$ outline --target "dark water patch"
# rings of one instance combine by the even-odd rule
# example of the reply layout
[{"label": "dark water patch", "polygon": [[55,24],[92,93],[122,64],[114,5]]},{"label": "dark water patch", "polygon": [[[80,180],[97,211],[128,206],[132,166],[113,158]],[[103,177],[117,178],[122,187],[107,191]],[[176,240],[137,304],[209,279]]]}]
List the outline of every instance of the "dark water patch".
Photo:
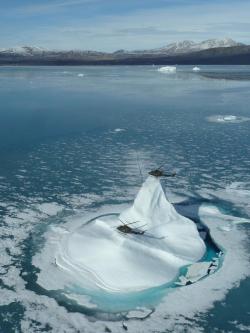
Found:
[{"label": "dark water patch", "polygon": [[24,313],[24,307],[18,302],[14,302],[7,305],[1,306],[0,307],[0,332],[5,333],[17,333],[22,332],[21,325],[21,320],[23,319]]},{"label": "dark water patch", "polygon": [[236,287],[229,291],[225,298],[224,302],[216,302],[212,310],[207,314],[201,316],[200,324],[203,328],[205,333],[224,332],[236,332],[234,333],[248,332],[250,327],[249,306],[249,300],[245,296],[245,294],[249,295],[250,291],[250,278],[248,277],[241,282],[239,286]]},{"label": "dark water patch", "polygon": [[211,79],[224,80],[243,81],[249,81],[250,79],[250,72],[240,72],[236,73],[220,72],[219,73],[213,72],[199,72],[199,75],[203,77]]}]

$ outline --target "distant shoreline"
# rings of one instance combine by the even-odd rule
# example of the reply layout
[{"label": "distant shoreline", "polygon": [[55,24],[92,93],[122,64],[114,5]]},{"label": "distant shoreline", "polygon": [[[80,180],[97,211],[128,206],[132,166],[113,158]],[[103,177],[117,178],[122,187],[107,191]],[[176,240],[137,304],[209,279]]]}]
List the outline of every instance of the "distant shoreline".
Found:
[{"label": "distant shoreline", "polygon": [[130,65],[198,65],[250,65],[250,46],[243,46],[223,47],[204,50],[196,52],[174,55],[155,54],[146,52],[138,54],[134,53],[80,53],[82,54],[71,52],[67,53],[63,52],[49,52],[41,54],[36,54],[28,55],[5,53],[0,54],[0,66],[6,65],[11,66],[79,66]]},{"label": "distant shoreline", "polygon": [[239,62],[241,61],[232,61],[222,62],[224,61],[217,62],[219,61],[203,62],[199,61],[193,62],[183,62],[181,63],[164,61],[160,62],[142,62],[138,61],[134,62],[104,62],[100,61],[96,62],[57,62],[32,62],[0,63],[0,68],[7,67],[50,67],[57,66],[59,67],[74,66],[74,67],[81,66],[111,66],[157,66],[171,65],[178,66],[197,66],[204,65],[211,66],[215,65],[222,66],[229,66],[227,65],[235,66],[250,65],[250,58],[249,61]]}]

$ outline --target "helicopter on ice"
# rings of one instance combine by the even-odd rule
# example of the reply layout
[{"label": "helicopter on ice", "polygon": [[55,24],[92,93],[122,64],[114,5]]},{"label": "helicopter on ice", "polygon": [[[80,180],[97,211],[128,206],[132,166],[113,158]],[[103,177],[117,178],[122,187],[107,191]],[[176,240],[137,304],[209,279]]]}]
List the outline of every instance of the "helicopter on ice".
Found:
[{"label": "helicopter on ice", "polygon": [[166,236],[160,237],[156,237],[150,233],[146,230],[143,228],[147,225],[146,224],[142,225],[140,225],[137,227],[132,226],[133,224],[140,223],[140,221],[135,221],[128,223],[126,223],[120,219],[119,220],[123,223],[117,227],[118,232],[126,236],[129,234],[137,235],[142,236],[142,235],[146,237],[157,239],[164,239],[165,237]]},{"label": "helicopter on ice", "polygon": [[139,222],[141,221],[135,221],[128,223],[126,223],[120,219],[119,219],[122,223],[123,224],[119,226],[118,225],[117,230],[122,233],[127,234],[143,235],[146,231],[147,230],[143,230],[143,227],[147,225],[146,224],[139,227],[134,227],[131,225]]}]

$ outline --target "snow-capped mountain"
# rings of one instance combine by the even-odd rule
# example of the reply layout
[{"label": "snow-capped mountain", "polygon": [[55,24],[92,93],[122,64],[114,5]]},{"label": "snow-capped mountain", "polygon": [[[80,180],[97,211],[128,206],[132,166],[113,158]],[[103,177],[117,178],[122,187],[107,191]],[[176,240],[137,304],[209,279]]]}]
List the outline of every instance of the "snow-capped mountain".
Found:
[{"label": "snow-capped mountain", "polygon": [[221,40],[219,39],[211,39],[200,42],[196,42],[187,40],[185,40],[181,42],[177,42],[169,44],[166,46],[159,48],[148,50],[140,51],[136,51],[134,52],[147,53],[163,53],[167,55],[183,54],[205,50],[213,48],[226,47],[230,47],[243,45],[245,44],[239,43],[229,38],[226,38]]},{"label": "snow-capped mountain", "polygon": [[4,53],[21,55],[25,56],[26,55],[34,55],[43,53],[49,51],[46,49],[41,47],[31,46],[16,46],[18,47],[10,48],[0,49],[0,53]]},{"label": "snow-capped mountain", "polygon": [[[228,38],[224,39],[211,39],[201,42],[197,42],[186,40],[179,42],[172,43],[160,48],[151,49],[147,50],[137,50],[133,51],[119,50],[113,53],[118,55],[121,54],[134,54],[155,54],[174,55],[190,53],[209,49],[223,47],[229,47],[245,45]],[[34,46],[20,46],[12,48],[0,49],[0,54],[8,54],[24,56],[41,55],[51,52],[57,52],[45,48]],[[97,53],[93,51],[84,51],[74,50],[70,52],[77,53]],[[62,53],[66,53],[71,51],[56,51]],[[102,52],[96,52],[101,54]]]},{"label": "snow-capped mountain", "polygon": [[20,65],[73,65],[118,64],[161,64],[165,65],[188,64],[250,64],[250,45],[246,45],[241,43],[236,42],[231,39],[210,39],[202,42],[186,41],[169,44],[163,47],[149,50],[131,51],[121,50],[111,53],[97,51],[79,50],[51,50],[44,48],[33,46],[26,46],[4,49],[0,49],[0,65]]},{"label": "snow-capped mountain", "polygon": [[178,42],[170,44],[163,48],[161,48],[162,51],[165,50],[171,53],[183,53],[194,52],[213,48],[224,47],[229,47],[241,45],[243,44],[239,43],[238,43],[231,39],[225,39],[221,40],[217,39],[211,39],[197,43],[192,41],[188,41]]}]

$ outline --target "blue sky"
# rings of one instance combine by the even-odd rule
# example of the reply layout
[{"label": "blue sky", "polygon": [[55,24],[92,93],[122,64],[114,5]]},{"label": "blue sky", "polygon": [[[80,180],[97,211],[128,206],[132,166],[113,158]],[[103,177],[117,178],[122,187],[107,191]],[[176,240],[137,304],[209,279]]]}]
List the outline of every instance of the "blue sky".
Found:
[{"label": "blue sky", "polygon": [[213,38],[232,38],[238,41],[250,44],[250,0],[244,0],[141,0],[9,0],[0,0],[0,48],[24,45],[33,45],[45,47],[51,49],[90,49],[108,51],[113,51],[119,49],[142,49],[160,47],[172,42],[187,39],[197,41]]}]

